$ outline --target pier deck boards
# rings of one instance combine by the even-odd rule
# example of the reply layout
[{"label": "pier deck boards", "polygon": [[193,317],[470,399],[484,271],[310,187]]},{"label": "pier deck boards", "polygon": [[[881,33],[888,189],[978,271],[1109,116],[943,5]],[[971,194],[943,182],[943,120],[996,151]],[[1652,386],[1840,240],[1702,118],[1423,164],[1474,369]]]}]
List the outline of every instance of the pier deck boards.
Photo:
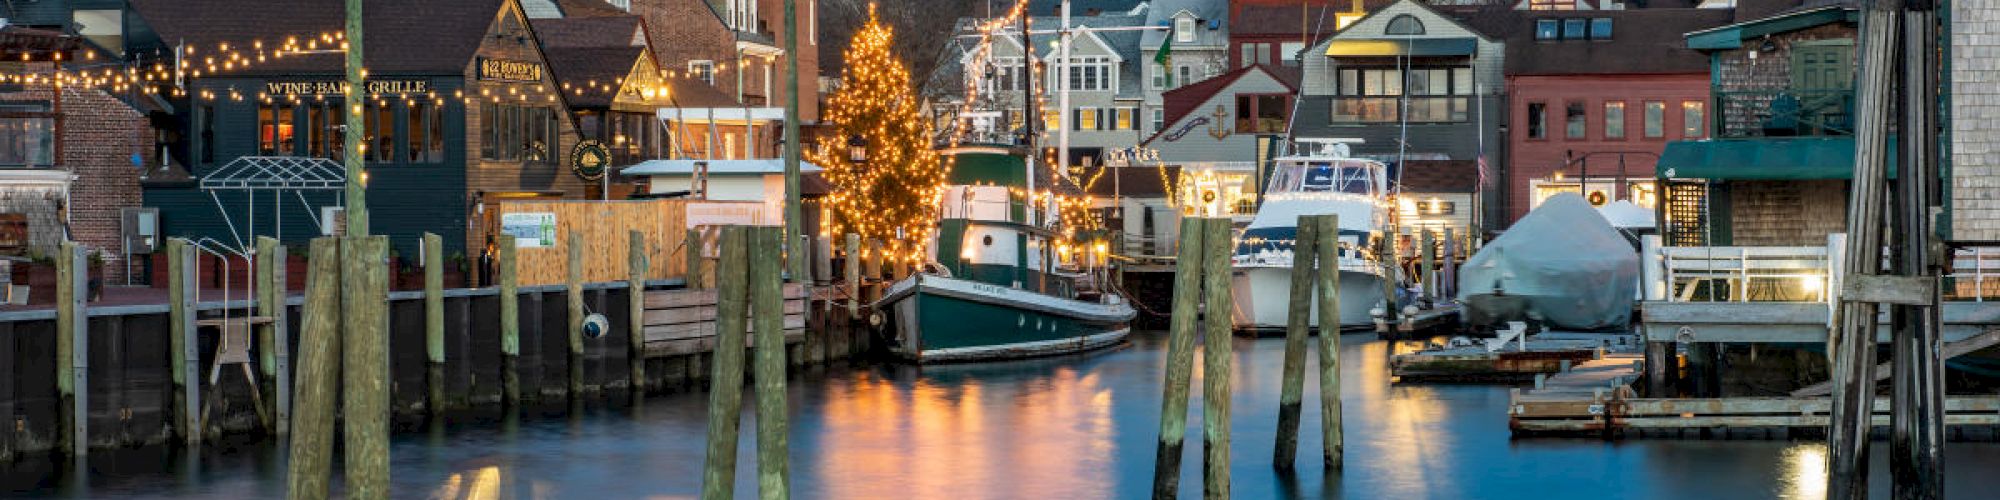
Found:
[{"label": "pier deck boards", "polygon": [[1391,374],[1403,381],[1509,382],[1529,381],[1539,374],[1554,374],[1562,371],[1565,362],[1574,367],[1597,358],[1609,338],[1538,338],[1528,339],[1525,349],[1511,342],[1496,351],[1488,351],[1483,344],[1437,349],[1392,356],[1390,362]]}]

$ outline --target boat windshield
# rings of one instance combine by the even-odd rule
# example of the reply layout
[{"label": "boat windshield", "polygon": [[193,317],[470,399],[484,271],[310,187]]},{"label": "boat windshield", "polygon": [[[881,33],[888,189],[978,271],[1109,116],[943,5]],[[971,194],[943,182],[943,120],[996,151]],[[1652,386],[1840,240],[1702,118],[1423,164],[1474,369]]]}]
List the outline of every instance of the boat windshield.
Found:
[{"label": "boat windshield", "polygon": [[1362,161],[1311,161],[1289,162],[1280,165],[1276,168],[1269,186],[1269,193],[1300,192],[1341,192],[1373,196],[1377,190],[1376,184],[1380,169],[1379,165]]}]

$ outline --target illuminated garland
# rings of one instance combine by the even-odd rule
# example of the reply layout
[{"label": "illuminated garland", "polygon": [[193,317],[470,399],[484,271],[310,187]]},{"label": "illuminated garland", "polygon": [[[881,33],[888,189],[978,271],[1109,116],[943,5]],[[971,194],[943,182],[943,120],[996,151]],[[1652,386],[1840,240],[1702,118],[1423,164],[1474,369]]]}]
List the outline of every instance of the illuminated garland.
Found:
[{"label": "illuminated garland", "polygon": [[[946,166],[932,146],[930,121],[921,118],[920,103],[915,99],[908,68],[890,51],[894,32],[879,21],[871,4],[868,22],[858,31],[843,54],[844,66],[841,87],[827,101],[826,119],[835,131],[813,149],[809,160],[823,168],[825,179],[836,188],[824,199],[829,216],[826,230],[833,234],[852,233],[885,242],[889,258],[913,262],[922,261],[934,229],[936,207],[947,173]],[[857,164],[849,158],[847,140],[857,135],[866,141],[867,164]]]}]

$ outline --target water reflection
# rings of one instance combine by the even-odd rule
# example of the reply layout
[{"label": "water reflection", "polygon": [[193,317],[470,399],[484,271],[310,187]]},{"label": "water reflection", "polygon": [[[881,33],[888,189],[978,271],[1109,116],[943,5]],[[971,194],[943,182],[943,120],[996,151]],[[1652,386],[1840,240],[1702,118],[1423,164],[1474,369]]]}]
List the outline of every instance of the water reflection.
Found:
[{"label": "water reflection", "polygon": [[[1146,498],[1150,492],[1165,357],[1163,334],[1138,334],[1130,347],[1088,355],[1004,364],[826,370],[796,377],[790,382],[793,491],[796,498],[915,498],[955,500],[1034,498]],[[1270,461],[1282,364],[1282,340],[1235,340],[1232,470],[1236,498],[1772,498],[1823,498],[1825,446],[1816,443],[1759,441],[1510,439],[1505,414],[1505,386],[1396,384],[1387,375],[1390,355],[1422,348],[1419,342],[1390,343],[1350,334],[1341,346],[1346,465],[1332,476],[1319,467],[1320,420],[1316,377],[1308,376],[1296,472],[1280,474]],[[706,392],[687,392],[646,398],[637,408],[593,407],[576,417],[495,415],[456,419],[424,431],[396,436],[392,446],[392,485],[399,496],[447,499],[581,498],[591,500],[698,496],[706,427]],[[272,444],[215,443],[197,452],[157,448],[93,452],[86,467],[70,466],[65,459],[20,461],[0,467],[0,497],[143,498],[282,498],[284,491],[283,449]],[[1980,498],[2000,487],[2000,477],[1971,471],[2000,469],[2000,446],[1984,443],[1950,443],[1947,496]],[[1181,484],[1184,499],[1198,495],[1201,487],[1201,380],[1199,370],[1193,384]],[[754,405],[745,405],[736,482],[738,497],[751,498],[756,489]],[[1872,488],[1879,497],[1888,493],[1887,451],[1876,452]]]}]

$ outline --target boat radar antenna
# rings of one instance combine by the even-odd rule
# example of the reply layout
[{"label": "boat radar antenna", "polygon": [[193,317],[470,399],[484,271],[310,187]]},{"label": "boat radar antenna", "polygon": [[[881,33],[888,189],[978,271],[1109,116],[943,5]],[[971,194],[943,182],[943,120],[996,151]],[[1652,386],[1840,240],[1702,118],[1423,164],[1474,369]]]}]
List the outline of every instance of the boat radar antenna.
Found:
[{"label": "boat radar antenna", "polygon": [[1351,144],[1364,144],[1365,140],[1357,138],[1298,138],[1293,142],[1298,143],[1299,149],[1307,149],[1304,145],[1312,145],[1310,154],[1337,158],[1349,158],[1351,153]]}]

